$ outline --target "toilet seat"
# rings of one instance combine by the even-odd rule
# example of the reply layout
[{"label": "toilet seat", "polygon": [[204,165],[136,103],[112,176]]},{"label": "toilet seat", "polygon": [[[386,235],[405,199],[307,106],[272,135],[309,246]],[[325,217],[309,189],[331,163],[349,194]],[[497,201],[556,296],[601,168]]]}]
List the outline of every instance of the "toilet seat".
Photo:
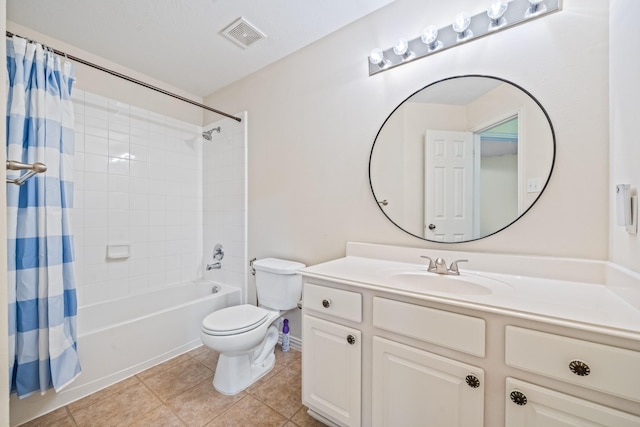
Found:
[{"label": "toilet seat", "polygon": [[255,329],[267,321],[269,317],[270,312],[262,308],[248,304],[240,305],[229,307],[213,312],[204,318],[202,324],[202,332],[208,335],[219,336],[235,335]]}]

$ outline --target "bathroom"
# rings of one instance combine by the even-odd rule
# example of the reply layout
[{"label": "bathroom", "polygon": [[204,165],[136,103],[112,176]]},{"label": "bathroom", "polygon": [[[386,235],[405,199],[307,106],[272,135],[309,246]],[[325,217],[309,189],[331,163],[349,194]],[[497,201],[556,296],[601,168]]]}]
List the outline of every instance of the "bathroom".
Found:
[{"label": "bathroom", "polygon": [[[389,47],[398,36],[418,35],[428,20],[445,24],[461,10],[482,9],[475,1],[459,0],[445,2],[408,0],[397,0],[268,66],[201,98],[203,103],[233,114],[246,112],[246,182],[239,176],[235,185],[246,188],[246,208],[239,208],[247,217],[234,224],[246,240],[246,248],[225,236],[226,255],[223,269],[202,272],[207,277],[223,280],[243,288],[247,301],[255,302],[255,285],[248,271],[249,259],[271,257],[295,260],[312,265],[345,256],[345,242],[363,242],[432,249],[452,250],[451,246],[420,240],[399,230],[381,214],[370,192],[367,167],[371,146],[381,125],[393,109],[409,95],[428,84],[452,76],[472,74],[492,75],[514,82],[532,93],[547,110],[556,134],[556,159],[551,179],[540,199],[527,214],[507,229],[488,238],[456,245],[454,250],[544,256],[607,261],[640,272],[640,242],[615,224],[615,184],[626,183],[637,189],[640,185],[640,174],[633,166],[639,155],[630,128],[638,108],[631,102],[640,95],[635,77],[639,65],[631,41],[639,38],[629,11],[638,9],[634,1],[565,0],[559,13],[370,77],[367,72],[367,56],[373,47]],[[77,89],[119,101],[197,127],[235,125],[230,121],[118,80],[99,72],[78,69]],[[213,228],[208,230],[207,193],[203,191],[202,218],[192,218],[203,223],[203,234],[194,238],[183,268],[190,273],[213,261],[212,252],[218,236]],[[38,29],[12,22],[9,14],[5,28],[70,52],[77,52],[72,43],[62,43]],[[292,338],[301,339],[301,316],[294,312],[290,317]],[[205,186],[216,178],[203,176],[199,185]],[[101,58],[87,53],[94,62],[109,63]],[[203,174],[215,174],[215,169],[202,167]],[[163,82],[144,76],[144,80],[167,86]],[[203,150],[216,148],[197,142]],[[231,271],[235,276],[221,277]]]}]

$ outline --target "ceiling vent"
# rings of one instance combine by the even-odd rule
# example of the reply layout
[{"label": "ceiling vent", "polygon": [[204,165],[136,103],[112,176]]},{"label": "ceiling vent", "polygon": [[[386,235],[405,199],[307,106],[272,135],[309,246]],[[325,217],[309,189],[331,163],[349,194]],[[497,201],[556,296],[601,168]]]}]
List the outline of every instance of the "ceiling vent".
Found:
[{"label": "ceiling vent", "polygon": [[241,17],[235,21],[223,30],[221,34],[242,48],[246,48],[255,42],[266,37],[267,36],[243,18]]}]

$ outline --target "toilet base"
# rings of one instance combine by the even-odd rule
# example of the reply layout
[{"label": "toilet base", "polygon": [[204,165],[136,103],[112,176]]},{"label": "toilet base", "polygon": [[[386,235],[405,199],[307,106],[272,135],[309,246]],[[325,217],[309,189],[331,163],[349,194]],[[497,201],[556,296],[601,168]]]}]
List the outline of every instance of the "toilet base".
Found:
[{"label": "toilet base", "polygon": [[213,387],[219,392],[226,395],[234,395],[240,392],[254,383],[271,371],[275,364],[275,357],[274,350],[278,337],[278,329],[274,326],[270,326],[267,335],[261,344],[253,351],[230,354],[221,353],[219,357],[213,381]]},{"label": "toilet base", "polygon": [[233,395],[237,394],[257,381],[271,371],[275,364],[275,354],[271,354],[263,363],[253,366],[247,366],[248,359],[248,355],[245,355],[247,360],[243,361],[238,358],[233,356],[230,357],[220,354],[213,381],[213,387],[219,392],[226,395]]}]

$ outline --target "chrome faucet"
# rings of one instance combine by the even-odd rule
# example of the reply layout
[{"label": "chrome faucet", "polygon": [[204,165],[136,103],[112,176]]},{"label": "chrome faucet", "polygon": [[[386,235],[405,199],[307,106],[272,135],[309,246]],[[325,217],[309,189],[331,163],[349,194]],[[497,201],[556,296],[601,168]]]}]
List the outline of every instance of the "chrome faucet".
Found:
[{"label": "chrome faucet", "polygon": [[421,256],[421,258],[426,258],[429,262],[427,269],[428,272],[432,272],[437,274],[452,275],[460,275],[458,264],[460,262],[468,262],[468,260],[463,259],[452,262],[449,268],[447,268],[446,261],[442,258],[438,257],[434,262],[430,257],[426,256]]},{"label": "chrome faucet", "polygon": [[221,269],[221,264],[220,262],[216,262],[212,264],[207,264],[206,266],[206,270],[208,271],[214,269]]}]

